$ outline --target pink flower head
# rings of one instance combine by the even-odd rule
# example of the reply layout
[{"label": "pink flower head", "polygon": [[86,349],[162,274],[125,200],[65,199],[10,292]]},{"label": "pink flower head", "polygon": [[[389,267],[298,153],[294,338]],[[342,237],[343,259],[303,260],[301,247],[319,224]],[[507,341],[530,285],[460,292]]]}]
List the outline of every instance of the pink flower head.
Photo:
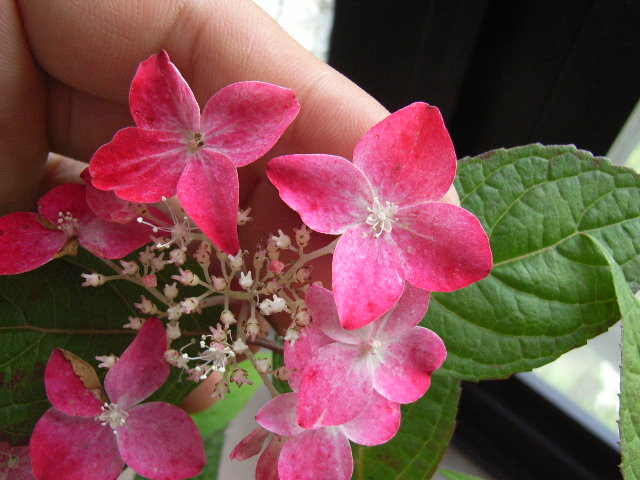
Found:
[{"label": "pink flower head", "polygon": [[420,398],[430,386],[431,374],[440,367],[446,357],[446,349],[440,338],[433,332],[417,325],[422,319],[427,309],[430,294],[408,284],[397,304],[388,312],[365,327],[355,330],[346,330],[340,324],[332,293],[324,288],[313,286],[309,287],[306,300],[313,316],[313,324],[306,329],[306,335],[298,340],[293,347],[289,343],[284,347],[287,367],[293,370],[300,380],[298,414],[298,423],[306,428],[344,424],[357,416],[366,409],[373,395],[379,394],[390,401],[398,403],[411,403]]},{"label": "pink flower head", "polygon": [[0,480],[37,480],[32,472],[30,455],[28,446],[21,446],[11,447],[7,442],[0,442]]},{"label": "pink flower head", "polygon": [[0,218],[0,238],[2,245],[0,249],[0,275],[17,274],[32,270],[46,263],[61,254],[75,252],[77,246],[76,241],[83,247],[99,257],[113,259],[121,258],[150,241],[151,227],[135,223],[125,225],[108,222],[98,217],[90,208],[86,199],[86,187],[79,184],[66,184],[54,188],[42,197],[39,202],[39,214],[28,212],[15,212]]},{"label": "pink flower head", "polygon": [[352,329],[366,325],[391,308],[401,295],[405,280],[421,289],[429,291],[449,291],[464,287],[487,276],[493,263],[488,238],[476,217],[462,208],[437,201],[448,191],[455,177],[456,167],[455,151],[438,109],[423,103],[415,103],[394,113],[368,131],[355,147],[353,163],[341,157],[326,155],[295,155],[279,157],[270,161],[268,174],[284,201],[301,215],[303,222],[318,232],[341,235],[333,256],[333,289],[341,323],[346,328]]},{"label": "pink flower head", "polygon": [[205,464],[204,450],[198,429],[188,415],[175,406],[162,402],[139,404],[163,384],[169,373],[169,367],[162,357],[167,348],[165,329],[159,319],[149,318],[134,340],[106,375],[104,386],[108,399],[104,397],[95,373],[88,365],[67,352],[55,350],[50,357],[45,373],[45,384],[48,397],[53,406],[38,422],[33,433],[30,446],[34,473],[39,480],[114,480],[120,475],[124,462],[144,477],[159,480],[174,480],[187,478],[197,475]]},{"label": "pink flower head", "polygon": [[353,471],[353,460],[349,441],[368,446],[377,445],[387,442],[398,432],[401,417],[399,405],[378,395],[372,396],[368,406],[360,415],[343,425],[310,429],[305,429],[299,426],[296,420],[297,393],[286,393],[276,397],[270,401],[258,412],[256,419],[262,428],[256,429],[237,446],[231,454],[231,458],[243,460],[259,453],[270,432],[274,433],[259,460],[256,471],[256,480],[346,480],[350,479]]},{"label": "pink flower head", "polygon": [[299,111],[299,105],[292,90],[261,82],[240,82],[225,87],[210,99],[201,113],[193,92],[163,50],[140,64],[132,83],[130,93],[130,107],[136,127],[125,128],[117,133],[112,141],[99,149],[91,160],[90,169],[94,185],[102,190],[114,190],[119,197],[133,202],[154,203],[177,194],[184,209],[205,234],[224,251],[235,255],[239,249],[237,222],[239,191],[237,168],[251,163],[266,153],[277,141]]}]

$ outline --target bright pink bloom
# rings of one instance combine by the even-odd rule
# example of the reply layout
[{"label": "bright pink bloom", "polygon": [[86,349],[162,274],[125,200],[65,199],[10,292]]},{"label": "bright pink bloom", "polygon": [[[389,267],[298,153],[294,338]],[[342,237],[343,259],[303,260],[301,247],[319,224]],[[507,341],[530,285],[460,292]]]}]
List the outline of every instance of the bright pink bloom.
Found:
[{"label": "bright pink bloom", "polygon": [[239,196],[237,168],[251,163],[269,151],[298,113],[299,105],[292,90],[260,82],[242,82],[226,86],[210,99],[201,113],[195,98],[187,83],[164,51],[149,58],[140,65],[131,85],[130,96],[130,109],[137,127],[125,128],[117,133],[112,141],[99,149],[91,160],[90,169],[94,185],[102,190],[114,190],[119,197],[135,202],[154,203],[177,194],[184,209],[205,234],[225,252],[235,255],[238,251],[237,220]]},{"label": "bright pink bloom", "polygon": [[188,478],[197,475],[205,464],[204,450],[198,429],[187,414],[175,406],[162,402],[139,404],[161,386],[169,375],[169,367],[162,357],[167,348],[165,329],[159,319],[152,318],[147,320],[134,340],[106,375],[104,387],[109,400],[104,398],[100,388],[90,388],[77,373],[63,351],[55,350],[50,357],[45,373],[45,384],[48,397],[53,406],[39,421],[33,433],[30,446],[34,473],[39,480],[115,480],[126,463],[138,473],[150,479],[173,480]]},{"label": "bright pink bloom", "polygon": [[340,324],[332,293],[324,288],[312,286],[308,290],[306,300],[313,316],[313,321],[305,336],[297,341],[293,347],[286,345],[285,355],[287,367],[302,375],[299,390],[298,423],[307,428],[344,424],[358,415],[366,408],[375,392],[393,402],[410,403],[420,398],[430,386],[431,374],[440,367],[446,357],[446,349],[440,338],[433,332],[417,325],[425,315],[430,294],[408,284],[397,304],[388,312],[365,327],[355,330],[346,330]]},{"label": "bright pink bloom", "polygon": [[7,442],[0,442],[0,480],[37,480],[32,472],[30,455],[28,446],[21,446],[11,447]]},{"label": "bright pink bloom", "polygon": [[368,131],[356,146],[352,163],[341,157],[326,155],[295,155],[279,157],[270,161],[268,174],[284,201],[301,215],[303,222],[316,231],[342,236],[337,244],[333,258],[333,288],[342,325],[351,329],[366,325],[391,308],[401,295],[405,280],[426,291],[449,291],[464,287],[485,277],[491,269],[492,258],[488,239],[478,219],[462,208],[437,201],[447,192],[455,177],[456,167],[455,151],[438,109],[423,103],[415,103],[394,113]]},{"label": "bright pink bloom", "polygon": [[255,430],[237,446],[231,454],[231,458],[244,459],[259,453],[270,431],[275,434],[262,454],[256,470],[256,480],[349,480],[353,471],[353,460],[349,440],[362,445],[377,445],[387,442],[398,432],[401,417],[399,405],[378,395],[373,395],[366,409],[357,417],[342,425],[312,429],[305,429],[299,426],[296,420],[297,393],[286,393],[271,400],[258,412],[256,419],[262,427]]},{"label": "bright pink bloom", "polygon": [[0,218],[0,275],[16,274],[32,270],[46,263],[62,253],[74,252],[76,246],[73,242],[77,239],[80,245],[100,258],[120,259],[150,241],[151,227],[135,223],[125,225],[107,222],[96,216],[87,203],[85,186],[78,184],[65,184],[51,190],[39,200],[39,214],[28,212],[15,212]]}]

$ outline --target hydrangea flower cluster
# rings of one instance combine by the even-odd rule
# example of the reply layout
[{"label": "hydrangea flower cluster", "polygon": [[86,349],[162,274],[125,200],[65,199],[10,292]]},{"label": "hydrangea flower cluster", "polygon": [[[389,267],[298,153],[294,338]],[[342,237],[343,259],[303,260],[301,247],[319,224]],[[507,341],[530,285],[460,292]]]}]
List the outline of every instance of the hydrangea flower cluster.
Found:
[{"label": "hydrangea flower cluster", "polygon": [[[53,406],[36,425],[29,448],[35,479],[116,479],[125,463],[147,478],[169,480],[195,476],[206,461],[198,431],[187,415],[169,404],[143,401],[166,381],[170,366],[181,370],[185,378],[198,383],[216,372],[221,376],[213,396],[224,400],[231,384],[250,383],[247,372],[238,366],[238,358],[247,356],[274,397],[257,414],[258,427],[232,451],[232,458],[241,460],[261,453],[256,474],[257,480],[313,478],[347,480],[354,469],[349,442],[374,446],[392,439],[400,426],[402,404],[414,402],[428,391],[432,374],[445,361],[446,347],[436,334],[419,325],[427,311],[430,291],[452,291],[484,278],[493,266],[488,240],[478,220],[465,209],[437,201],[449,190],[455,176],[456,156],[438,109],[419,102],[396,112],[367,132],[355,148],[353,161],[330,155],[288,155],[270,161],[267,174],[285,202],[301,215],[304,225],[290,233],[278,228],[251,253],[240,246],[237,228],[252,220],[250,209],[240,209],[237,168],[250,164],[270,150],[300,110],[293,90],[259,82],[241,82],[222,89],[200,110],[195,97],[165,51],[141,63],[130,89],[130,109],[136,126],[123,129],[96,152],[82,178],[85,184],[61,185],[40,199],[39,214],[20,212],[0,218],[0,231],[5,247],[0,252],[0,275],[30,271],[58,256],[75,253],[79,245],[100,258],[113,273],[86,272],[81,283],[89,289],[114,281],[130,281],[146,291],[135,305],[140,315],[129,317],[122,327],[139,333],[119,358],[111,353],[95,357],[107,371],[103,388],[92,368],[70,352],[58,349],[52,353],[45,374],[46,393]],[[332,254],[332,290],[313,280],[313,260]],[[284,354],[285,366],[274,370],[269,358],[256,356],[252,344]],[[308,252],[311,230],[338,236],[324,247]],[[272,376],[288,381],[292,391],[281,395],[271,382]],[[186,331],[181,323],[188,316],[194,319],[199,331]],[[284,328],[274,318],[289,319]]]}]

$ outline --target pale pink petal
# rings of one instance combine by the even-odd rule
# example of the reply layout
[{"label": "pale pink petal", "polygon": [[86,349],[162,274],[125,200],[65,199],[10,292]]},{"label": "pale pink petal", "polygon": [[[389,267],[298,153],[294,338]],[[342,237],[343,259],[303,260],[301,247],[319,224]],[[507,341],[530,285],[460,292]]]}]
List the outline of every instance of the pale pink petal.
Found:
[{"label": "pale pink petal", "polygon": [[369,446],[378,445],[386,442],[395,436],[400,426],[401,418],[400,404],[391,401],[374,392],[366,409],[357,417],[341,426],[342,429],[350,440],[356,443]]},{"label": "pale pink petal", "polygon": [[269,442],[266,449],[259,458],[256,468],[256,480],[280,480],[278,473],[278,462],[281,451],[286,441],[286,439],[277,435],[274,435]]},{"label": "pale pink petal", "polygon": [[239,199],[239,185],[237,171],[234,165],[225,156],[211,152],[201,152],[198,159],[194,159],[188,163],[179,182],[177,191],[180,202],[185,211],[208,238],[226,253],[233,255],[237,254],[240,248],[237,231],[237,218]]},{"label": "pale pink petal", "polygon": [[290,373],[288,382],[294,391],[298,391],[304,370],[315,354],[321,347],[334,342],[317,328],[312,321],[312,325],[302,330],[299,338],[292,346],[289,341],[285,342],[284,349],[284,354],[285,364]]},{"label": "pale pink petal", "polygon": [[391,310],[371,324],[374,328],[376,341],[384,342],[392,340],[410,330],[421,322],[427,311],[430,297],[429,293],[408,283],[405,283],[403,294]]},{"label": "pale pink petal", "polygon": [[102,413],[101,410],[102,402],[99,396],[101,392],[88,389],[79,376],[75,373],[71,362],[65,358],[63,351],[55,348],[49,359],[45,371],[45,385],[48,399],[55,408],[68,415],[94,418]]},{"label": "pale pink petal", "polygon": [[90,222],[80,228],[78,234],[78,238],[81,245],[86,249],[90,251],[98,257],[110,259],[120,259],[144,245],[152,241],[151,236],[156,235],[148,225],[140,224],[136,222],[127,224],[111,223],[96,217]]},{"label": "pale pink petal", "polygon": [[68,237],[61,231],[48,229],[43,226],[37,214],[30,212],[14,212],[0,218],[0,242],[2,246],[0,250],[0,275],[10,275],[22,273],[33,270],[52,260],[65,244]]},{"label": "pale pink petal", "polygon": [[125,409],[142,401],[158,389],[165,381],[169,374],[169,366],[164,359],[164,353],[167,348],[166,332],[162,322],[156,318],[149,318],[113,367],[109,371],[104,380],[105,389],[112,402],[118,404],[121,408]]},{"label": "pale pink petal", "polygon": [[66,215],[68,212],[81,225],[90,221],[96,216],[87,203],[86,198],[86,188],[83,184],[68,183],[56,187],[42,196],[38,202],[38,210],[41,216],[52,224],[57,226],[60,218],[59,213]]},{"label": "pale pink petal", "polygon": [[123,462],[120,456],[113,431],[108,426],[104,427],[92,418],[74,417],[66,415],[52,408],[39,420],[31,437],[30,447],[33,472],[39,480],[116,480],[123,468]]},{"label": "pale pink petal", "polygon": [[312,323],[309,329],[318,329],[325,335],[335,341],[348,344],[357,345],[362,343],[364,337],[361,332],[364,330],[370,330],[366,327],[355,330],[346,330],[340,322],[335,302],[333,293],[325,288],[318,286],[312,285],[308,288],[305,300],[312,314]]},{"label": "pale pink petal", "polygon": [[349,442],[344,433],[338,428],[330,427],[307,431],[299,435],[289,438],[282,449],[278,465],[278,471],[281,480],[350,480],[353,470],[353,459]]},{"label": "pale pink petal", "polygon": [[374,187],[380,201],[388,201],[400,205],[409,205],[438,200],[445,194],[453,182],[456,170],[456,156],[452,142],[442,120],[439,110],[424,103],[414,103],[394,113],[376,125],[366,133],[356,146],[354,154],[354,163],[364,174]]},{"label": "pale pink petal", "polygon": [[118,131],[112,141],[99,149],[91,159],[90,170],[94,186],[103,190],[114,190],[119,197],[133,202],[152,203],[160,201],[163,196],[168,198],[175,195],[178,181],[187,162],[191,155],[188,151],[183,136],[173,132],[153,131],[132,127]]},{"label": "pale pink petal", "polygon": [[153,130],[171,130],[183,133],[191,132],[195,134],[199,129],[200,110],[196,100],[190,88],[178,70],[170,61],[167,54],[164,50],[157,54],[153,55],[140,64],[131,85],[129,99],[131,113],[137,126],[143,128]]},{"label": "pale pink petal", "polygon": [[369,213],[367,209],[372,205],[373,200],[371,187],[361,172],[350,162],[342,157],[327,155],[292,155],[275,158],[269,162],[267,174],[269,178],[279,191],[280,196],[286,204],[299,213],[304,223],[314,230],[322,233],[335,234],[342,234],[351,226],[365,221]]},{"label": "pale pink petal", "polygon": [[422,327],[415,327],[396,340],[385,345],[379,352],[381,359],[375,371],[374,388],[382,395],[393,402],[404,403],[411,403],[422,397],[429,387],[431,380],[431,374],[442,365],[446,357],[446,350],[442,341],[434,332]]},{"label": "pale pink petal", "polygon": [[368,355],[364,355],[364,347],[337,343],[332,343],[320,349],[304,371],[299,393],[298,404],[298,423],[305,428],[315,428],[321,426],[340,425],[354,418],[364,410],[370,399],[373,389],[373,366]]},{"label": "pale pink petal", "polygon": [[261,427],[257,427],[241,441],[238,444],[232,451],[230,455],[230,459],[240,460],[244,460],[252,457],[256,455],[261,451],[265,441],[271,433],[267,430]]},{"label": "pale pink petal", "polygon": [[99,217],[109,222],[126,224],[137,218],[140,214],[139,204],[130,202],[117,197],[113,191],[108,191],[100,190],[94,187],[88,167],[81,172],[81,177],[84,181],[86,185],[86,199],[89,206],[94,213]]},{"label": "pale pink petal", "polygon": [[204,108],[202,116],[202,130],[205,147],[228,156],[236,167],[244,166],[258,159],[271,149],[297,115],[300,107],[293,90],[262,82],[250,81],[228,85],[213,96]]},{"label": "pale pink petal", "polygon": [[203,444],[198,428],[190,417],[183,410],[164,402],[151,402],[130,408],[125,426],[118,428],[117,442],[120,453],[127,464],[139,474],[153,480],[173,480],[189,478],[198,474],[206,463]]},{"label": "pale pink petal", "polygon": [[305,430],[297,422],[296,409],[298,402],[298,393],[290,392],[279,395],[271,400],[260,409],[256,416],[256,421],[263,427],[269,431],[279,435],[297,435]]},{"label": "pale pink petal", "polygon": [[351,228],[340,239],[335,250],[332,263],[332,280],[334,296],[341,324],[348,329],[356,329],[368,324],[390,309],[402,294],[404,283],[401,261],[395,245],[389,239],[389,234],[376,238],[372,237],[370,226],[365,223]]},{"label": "pale pink petal", "polygon": [[402,258],[406,280],[418,287],[430,291],[450,291],[465,287],[487,276],[492,268],[492,256],[488,238],[477,218],[463,208],[444,203],[427,203],[398,211],[399,220],[393,227],[391,235]]}]

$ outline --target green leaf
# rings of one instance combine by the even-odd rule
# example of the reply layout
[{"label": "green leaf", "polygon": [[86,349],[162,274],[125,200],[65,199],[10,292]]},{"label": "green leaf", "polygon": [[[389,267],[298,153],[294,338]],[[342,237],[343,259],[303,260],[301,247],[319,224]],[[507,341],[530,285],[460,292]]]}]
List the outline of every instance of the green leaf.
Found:
[{"label": "green leaf", "polygon": [[489,277],[467,288],[451,293],[434,293],[423,325],[437,332],[446,344],[449,355],[443,369],[456,377],[474,380],[505,377],[543,365],[605,331],[620,318],[614,290],[606,260],[582,234],[587,232],[609,247],[628,280],[640,279],[640,177],[631,170],[611,165],[607,159],[595,157],[572,146],[530,146],[499,150],[460,161],[456,184],[463,206],[478,216],[489,236],[494,256],[494,269]]},{"label": "green leaf", "polygon": [[625,479],[635,480],[640,479],[640,302],[633,294],[625,278],[622,270],[609,251],[602,243],[590,235],[589,237],[609,263],[622,316],[622,362],[620,419],[619,423],[621,440],[622,460],[621,470]]},{"label": "green leaf", "polygon": [[[36,422],[50,406],[46,396],[43,379],[45,367],[52,350],[58,346],[71,351],[97,368],[96,355],[113,354],[120,355],[133,339],[134,331],[122,328],[130,315],[137,315],[132,303],[138,302],[143,290],[127,281],[112,282],[97,288],[81,287],[81,273],[96,271],[112,274],[100,261],[84,251],[76,257],[65,257],[52,262],[34,271],[19,275],[0,277],[0,438],[23,443],[30,435]],[[179,382],[177,369],[173,369],[168,382],[150,398],[177,404],[195,385],[191,382]]]},{"label": "green leaf", "polygon": [[354,446],[354,480],[410,480],[431,479],[446,449],[453,433],[460,389],[460,380],[436,372],[432,377],[432,384],[424,397],[414,403],[402,406],[403,417],[401,427],[397,435],[388,443],[374,447]]},{"label": "green leaf", "polygon": [[440,469],[438,472],[448,480],[482,480],[481,478],[476,476],[467,474],[460,472],[455,471],[446,469]]}]

